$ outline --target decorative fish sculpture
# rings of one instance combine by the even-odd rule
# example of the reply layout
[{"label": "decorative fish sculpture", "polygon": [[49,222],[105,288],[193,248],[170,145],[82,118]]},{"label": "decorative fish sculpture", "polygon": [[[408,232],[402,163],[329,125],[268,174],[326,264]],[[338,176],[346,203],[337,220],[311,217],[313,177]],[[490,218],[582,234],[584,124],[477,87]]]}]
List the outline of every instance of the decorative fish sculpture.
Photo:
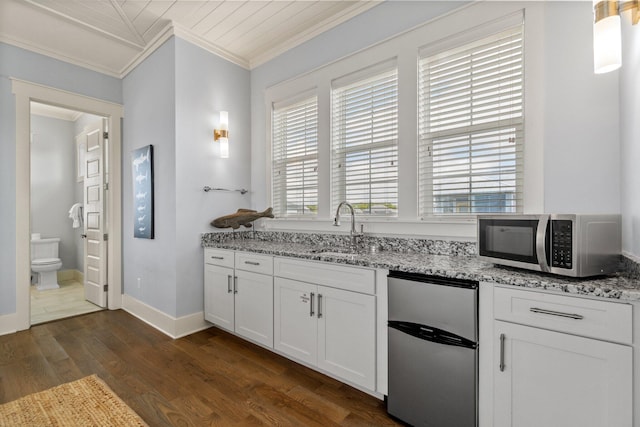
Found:
[{"label": "decorative fish sculpture", "polygon": [[262,217],[274,218],[271,207],[260,213],[254,210],[246,209],[238,209],[236,213],[224,216],[214,219],[211,223],[211,225],[217,228],[226,228],[230,227],[237,230],[241,225],[248,228],[252,226],[251,222]]}]

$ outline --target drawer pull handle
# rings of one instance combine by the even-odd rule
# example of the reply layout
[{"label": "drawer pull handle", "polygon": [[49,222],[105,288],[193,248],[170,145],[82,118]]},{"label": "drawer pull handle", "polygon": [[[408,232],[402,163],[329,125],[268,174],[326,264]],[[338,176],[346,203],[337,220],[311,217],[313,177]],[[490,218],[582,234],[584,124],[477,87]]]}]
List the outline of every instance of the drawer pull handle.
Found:
[{"label": "drawer pull handle", "polygon": [[232,283],[232,276],[230,275],[228,275],[228,293],[232,293],[233,292],[232,290],[232,286],[231,281]]},{"label": "drawer pull handle", "polygon": [[234,276],[234,294],[237,294],[238,293],[237,276]]},{"label": "drawer pull handle", "polygon": [[314,298],[315,294],[313,293],[314,292],[310,293],[310,317],[313,317],[315,313],[314,312],[313,308],[314,304]]},{"label": "drawer pull handle", "polygon": [[322,294],[318,294],[318,313],[317,317],[320,318],[322,318]]},{"label": "drawer pull handle", "polygon": [[577,314],[560,312],[551,310],[542,309],[534,307],[531,307],[530,310],[532,312],[542,314],[551,315],[568,318],[579,320],[583,320],[584,316]]},{"label": "drawer pull handle", "polygon": [[261,264],[259,262],[249,261],[245,261],[245,264],[253,265],[257,266]]},{"label": "drawer pull handle", "polygon": [[500,342],[500,355],[499,368],[501,372],[503,372],[505,368],[504,358],[505,346],[505,334],[501,333],[499,338]]},{"label": "drawer pull handle", "polygon": [[211,260],[212,259],[224,260],[224,257],[220,256],[210,256]]}]

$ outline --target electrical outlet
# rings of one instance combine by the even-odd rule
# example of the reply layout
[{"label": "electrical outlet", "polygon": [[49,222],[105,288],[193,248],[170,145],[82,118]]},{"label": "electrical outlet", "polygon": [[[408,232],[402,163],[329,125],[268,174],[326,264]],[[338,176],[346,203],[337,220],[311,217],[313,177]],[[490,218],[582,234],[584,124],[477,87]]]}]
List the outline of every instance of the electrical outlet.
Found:
[{"label": "electrical outlet", "polygon": [[140,289],[141,287],[141,278],[138,277],[137,280],[137,288]]}]

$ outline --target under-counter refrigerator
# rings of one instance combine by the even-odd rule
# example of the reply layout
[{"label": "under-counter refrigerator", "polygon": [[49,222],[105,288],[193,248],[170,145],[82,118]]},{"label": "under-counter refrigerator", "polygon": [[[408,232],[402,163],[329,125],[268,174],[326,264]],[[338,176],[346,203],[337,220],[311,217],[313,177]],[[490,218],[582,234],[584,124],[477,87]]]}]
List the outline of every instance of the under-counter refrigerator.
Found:
[{"label": "under-counter refrigerator", "polygon": [[389,351],[387,411],[391,415],[414,426],[443,427],[477,427],[478,411],[478,282],[391,271],[388,278],[388,337]]}]

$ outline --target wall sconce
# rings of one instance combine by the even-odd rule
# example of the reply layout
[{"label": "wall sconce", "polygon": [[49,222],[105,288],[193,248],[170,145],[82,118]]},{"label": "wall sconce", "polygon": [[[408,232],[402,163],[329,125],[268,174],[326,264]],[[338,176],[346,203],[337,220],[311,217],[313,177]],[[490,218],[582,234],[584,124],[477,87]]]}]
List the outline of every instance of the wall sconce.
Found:
[{"label": "wall sconce", "polygon": [[219,129],[214,129],[214,141],[220,141],[220,154],[221,158],[229,158],[228,123],[228,111],[220,111],[220,120]]},{"label": "wall sconce", "polygon": [[613,0],[594,0],[594,70],[596,74],[606,73],[618,69],[621,65],[622,60],[621,55],[621,23],[620,14],[628,10],[632,10],[632,25],[637,24],[640,18],[639,7],[639,0],[631,0],[620,2]]}]

